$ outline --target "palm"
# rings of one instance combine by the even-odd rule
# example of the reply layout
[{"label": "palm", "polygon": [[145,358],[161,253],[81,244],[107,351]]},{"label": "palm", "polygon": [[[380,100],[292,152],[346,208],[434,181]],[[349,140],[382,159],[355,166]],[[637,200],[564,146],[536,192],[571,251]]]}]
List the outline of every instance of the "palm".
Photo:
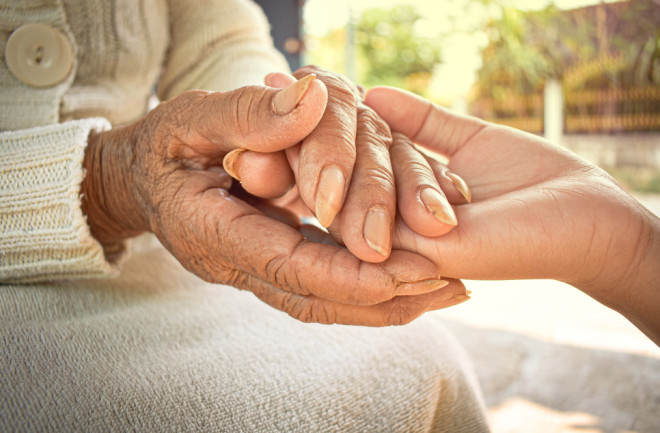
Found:
[{"label": "palm", "polygon": [[596,206],[588,203],[599,203],[616,189],[613,181],[603,172],[563,150],[531,135],[498,126],[485,126],[475,134],[460,134],[470,138],[456,146],[448,161],[450,169],[464,178],[470,186],[473,199],[471,204],[455,207],[459,224],[453,231],[443,237],[431,238],[420,236],[402,223],[398,223],[395,244],[400,248],[416,251],[434,260],[444,275],[483,279],[538,278],[554,278],[570,281],[590,266],[595,277],[600,265],[594,261],[592,248],[595,242],[606,244],[612,241],[602,237],[613,231],[596,229],[614,223],[626,215],[603,215]]},{"label": "palm", "polygon": [[472,137],[451,156],[449,167],[466,179],[469,184],[474,202],[480,202],[497,196],[522,190],[527,187],[560,178],[568,172],[585,166],[581,163],[543,141],[534,137],[535,145],[530,145],[530,135],[516,131],[489,125]]},{"label": "palm", "polygon": [[660,305],[657,287],[660,222],[601,169],[560,148],[531,135],[471,118],[459,116],[407,92],[391,88],[377,87],[369,91],[365,100],[393,129],[407,135],[419,144],[447,156],[450,169],[465,179],[471,187],[473,202],[455,207],[459,226],[445,236],[428,239],[417,234],[398,219],[394,247],[417,252],[431,258],[445,276],[478,279],[555,278],[574,285],[600,302],[613,308],[626,316],[656,342],[660,341],[660,325],[657,312]]}]

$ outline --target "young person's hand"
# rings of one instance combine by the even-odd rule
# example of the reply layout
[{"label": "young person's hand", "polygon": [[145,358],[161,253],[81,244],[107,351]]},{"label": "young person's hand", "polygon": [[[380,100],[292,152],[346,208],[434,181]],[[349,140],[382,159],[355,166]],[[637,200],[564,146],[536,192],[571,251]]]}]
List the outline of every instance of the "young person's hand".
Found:
[{"label": "young person's hand", "polygon": [[456,278],[477,279],[553,278],[569,283],[626,316],[656,342],[660,341],[660,220],[624,191],[607,173],[577,156],[536,136],[469,117],[456,115],[413,94],[393,88],[377,87],[368,92],[365,101],[396,131],[403,133],[419,145],[447,156],[449,170],[461,175],[470,187],[473,202],[455,207],[458,224],[454,230],[441,237],[424,237],[400,221],[395,232],[394,247],[423,254],[437,264],[442,274]]}]

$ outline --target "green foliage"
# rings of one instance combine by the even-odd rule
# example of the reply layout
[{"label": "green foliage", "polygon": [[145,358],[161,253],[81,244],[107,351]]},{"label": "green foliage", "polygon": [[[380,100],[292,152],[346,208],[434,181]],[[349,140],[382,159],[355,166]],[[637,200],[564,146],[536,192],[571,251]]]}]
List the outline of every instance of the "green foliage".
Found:
[{"label": "green foliage", "polygon": [[[513,8],[499,6],[499,18],[488,20],[484,29],[490,43],[482,50],[482,65],[477,74],[477,82],[473,89],[471,109],[472,114],[490,119],[521,118],[537,118],[543,114],[543,103],[539,96],[542,92],[546,79],[561,75],[561,50],[555,49],[562,36],[562,29],[549,23],[561,18],[560,12],[553,6],[532,13]],[[542,130],[542,122],[518,122],[510,125],[535,132]]]},{"label": "green foliage", "polygon": [[627,190],[648,193],[660,193],[660,172],[656,169],[648,167],[634,167],[625,166],[621,167],[607,167],[606,170]]},{"label": "green foliage", "polygon": [[557,9],[552,5],[543,10],[532,14],[511,8],[502,8],[502,19],[489,21],[486,30],[490,43],[482,52],[483,64],[478,74],[479,91],[500,100],[512,92],[522,95],[529,95],[539,92],[547,78],[560,75],[561,53],[556,48],[561,36],[561,29],[548,24],[559,17]]},{"label": "green foliage", "polygon": [[[365,10],[360,16],[355,19],[354,30],[356,49],[356,61],[358,73],[357,81],[368,87],[375,85],[388,85],[402,87],[426,96],[426,92],[435,67],[441,63],[440,41],[421,37],[415,29],[416,24],[422,17],[410,6],[398,6],[391,9],[374,8]],[[347,31],[345,27],[331,32],[315,41],[319,45],[308,53],[308,61],[335,71],[346,71],[346,55]]]},{"label": "green foliage", "polygon": [[570,11],[560,11],[552,5],[540,11],[524,12],[509,8],[502,8],[502,15],[500,19],[490,21],[485,28],[490,44],[482,51],[483,65],[478,74],[477,97],[487,97],[499,100],[510,94],[523,95],[538,94],[542,89],[546,80],[552,77],[562,78],[571,89],[594,89],[621,88],[637,86],[660,85],[660,7],[652,0],[632,0],[620,3],[599,5]]},{"label": "green foliage", "polygon": [[314,40],[315,46],[307,52],[307,63],[314,64],[335,72],[346,73],[346,46],[347,36],[345,28],[333,29],[325,35],[319,38]]},{"label": "green foliage", "polygon": [[365,10],[356,26],[356,40],[362,61],[362,73],[360,78],[365,85],[385,84],[405,87],[423,94],[433,73],[434,69],[441,61],[439,41],[426,39],[416,35],[415,26],[421,17],[412,6],[404,5],[388,9],[373,9]]}]

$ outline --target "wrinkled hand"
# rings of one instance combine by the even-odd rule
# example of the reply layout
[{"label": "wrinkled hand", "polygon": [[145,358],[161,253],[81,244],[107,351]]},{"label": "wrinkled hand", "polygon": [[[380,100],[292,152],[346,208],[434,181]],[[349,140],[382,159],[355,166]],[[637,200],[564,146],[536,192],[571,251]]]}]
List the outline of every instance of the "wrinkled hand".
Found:
[{"label": "wrinkled hand", "polygon": [[[391,134],[389,128],[372,109],[361,103],[363,91],[342,76],[313,66],[307,66],[293,73],[297,78],[312,72],[327,86],[329,94],[328,107],[317,127],[299,145],[286,150],[286,157],[292,168],[291,182],[295,181],[299,195],[304,205],[295,207],[313,210],[319,222],[329,230],[337,241],[344,243],[351,252],[361,259],[372,262],[382,262],[390,256],[392,232],[397,212],[397,196],[400,211],[410,226],[424,235],[437,236],[450,231],[456,224],[455,215],[441,187],[422,156],[411,146],[409,140],[401,134]],[[263,198],[278,196],[292,185],[277,185],[270,180],[270,172],[291,172],[282,155],[265,155],[245,151],[238,160],[232,160],[232,171],[248,192]],[[296,80],[293,76],[274,72],[266,77],[266,84],[276,87],[286,87]]]},{"label": "wrinkled hand", "polygon": [[462,176],[471,187],[472,203],[455,207],[459,225],[445,236],[434,238],[420,236],[404,224],[397,224],[394,247],[420,253],[434,261],[443,274],[456,278],[485,279],[551,278],[574,285],[601,302],[621,312],[660,342],[660,296],[658,292],[660,248],[660,221],[626,193],[604,171],[569,152],[530,134],[467,117],[458,116],[412,94],[396,89],[380,87],[368,91],[366,102],[386,120],[393,130],[402,132],[415,142],[447,157],[449,168]]},{"label": "wrinkled hand", "polygon": [[381,264],[363,263],[342,248],[306,241],[298,231],[265,215],[229,192],[231,179],[220,166],[224,157],[234,149],[248,149],[258,152],[273,152],[290,147],[312,132],[323,115],[327,96],[325,88],[318,80],[279,90],[251,86],[226,93],[188,92],[161,104],[141,120],[127,126],[90,136],[85,159],[87,174],[83,183],[83,206],[93,235],[106,246],[144,231],[152,231],[162,243],[187,269],[210,282],[230,284],[253,292],[267,303],[301,320],[378,326],[408,322],[428,310],[455,304],[466,291],[460,281],[441,281],[434,264],[414,253],[398,252]]}]

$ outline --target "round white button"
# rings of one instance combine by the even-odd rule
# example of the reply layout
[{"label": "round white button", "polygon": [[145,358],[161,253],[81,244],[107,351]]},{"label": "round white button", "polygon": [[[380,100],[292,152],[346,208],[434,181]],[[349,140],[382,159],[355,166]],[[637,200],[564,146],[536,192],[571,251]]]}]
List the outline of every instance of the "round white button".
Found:
[{"label": "round white button", "polygon": [[27,84],[36,87],[50,87],[62,81],[69,75],[74,63],[73,50],[69,39],[56,29],[47,25],[34,23],[36,24],[26,24],[18,28],[10,35],[5,48],[5,59],[10,70],[18,79]]}]

